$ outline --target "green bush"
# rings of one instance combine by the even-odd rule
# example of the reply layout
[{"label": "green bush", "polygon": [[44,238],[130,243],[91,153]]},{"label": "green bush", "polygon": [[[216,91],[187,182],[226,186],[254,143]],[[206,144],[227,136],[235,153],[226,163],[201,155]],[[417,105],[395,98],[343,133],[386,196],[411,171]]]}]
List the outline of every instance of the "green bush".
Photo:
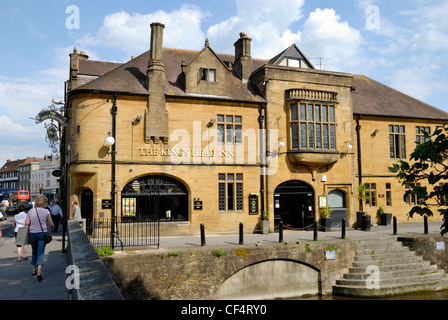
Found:
[{"label": "green bush", "polygon": [[216,249],[212,251],[212,253],[214,256],[220,258],[218,257],[226,256],[227,254],[224,250],[220,249]]},{"label": "green bush", "polygon": [[108,247],[103,247],[101,248],[95,247],[95,249],[98,255],[101,257],[109,256],[114,254],[114,251],[111,247],[107,246]]}]

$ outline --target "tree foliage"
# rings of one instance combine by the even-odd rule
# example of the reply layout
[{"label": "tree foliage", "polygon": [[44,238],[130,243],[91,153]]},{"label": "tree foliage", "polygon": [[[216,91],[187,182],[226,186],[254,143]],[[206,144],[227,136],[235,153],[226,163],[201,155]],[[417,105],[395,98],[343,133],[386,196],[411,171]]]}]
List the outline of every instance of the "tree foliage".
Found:
[{"label": "tree foliage", "polygon": [[432,217],[434,208],[443,216],[443,223],[441,229],[441,235],[448,233],[448,128],[448,124],[436,128],[432,135],[425,132],[423,134],[427,142],[417,145],[413,153],[411,154],[409,162],[403,160],[388,169],[392,172],[397,174],[398,178],[403,185],[409,186],[403,197],[404,200],[411,198],[417,199],[417,204],[412,208],[408,214],[411,219],[416,213],[422,216]]}]

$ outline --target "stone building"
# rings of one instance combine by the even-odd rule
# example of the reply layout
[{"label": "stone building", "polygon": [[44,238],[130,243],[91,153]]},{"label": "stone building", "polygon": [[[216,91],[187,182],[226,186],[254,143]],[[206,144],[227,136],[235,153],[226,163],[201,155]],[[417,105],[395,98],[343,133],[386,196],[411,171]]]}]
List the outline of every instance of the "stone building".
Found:
[{"label": "stone building", "polygon": [[432,130],[448,118],[448,114],[365,77],[346,73],[317,70],[296,45],[292,45],[270,60],[253,59],[251,55],[251,39],[242,32],[235,43],[235,55],[215,53],[207,39],[201,51],[163,48],[163,24],[153,23],[151,27],[150,50],[122,64],[89,60],[87,55],[74,50],[71,57],[67,96],[67,116],[70,120],[67,133],[68,197],[81,203],[83,218],[110,217],[112,210],[107,204],[112,199],[117,217],[143,217],[156,214],[166,235],[197,233],[202,222],[213,232],[235,232],[240,222],[250,231],[259,230],[263,211],[269,212],[271,232],[281,219],[286,227],[305,230],[315,219],[320,220],[320,208],[330,204],[335,217],[346,217],[349,226],[354,225],[359,205],[356,196],[356,186],[361,182],[369,183],[374,196],[365,209],[373,216],[381,204],[404,221],[409,206],[401,199],[404,190],[386,168],[398,158],[409,155],[422,128]]}]

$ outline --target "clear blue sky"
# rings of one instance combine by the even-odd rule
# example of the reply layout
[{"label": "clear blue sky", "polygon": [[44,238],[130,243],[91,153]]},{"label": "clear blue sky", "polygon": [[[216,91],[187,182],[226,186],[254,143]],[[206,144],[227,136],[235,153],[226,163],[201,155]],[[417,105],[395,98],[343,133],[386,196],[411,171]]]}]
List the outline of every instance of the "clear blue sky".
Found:
[{"label": "clear blue sky", "polygon": [[[323,69],[366,75],[385,84],[448,112],[447,96],[448,78],[448,2],[440,0],[411,1],[359,0],[330,1],[322,0],[210,0],[124,1],[0,0],[0,166],[8,159],[12,160],[29,156],[40,156],[51,153],[45,140],[44,124],[36,125],[30,118],[35,117],[40,110],[50,104],[52,99],[63,100],[64,81],[68,78],[68,56],[75,46],[89,55],[91,59],[123,62],[149,49],[149,24],[155,21],[166,23],[164,45],[168,47],[201,50],[207,37],[215,52],[232,53],[239,33],[244,31],[252,40],[252,56],[263,58],[271,58],[294,42],[310,58],[322,57]],[[74,12],[65,13],[71,4],[79,8],[79,20],[71,19]],[[319,66],[318,60],[312,59],[314,65]]]}]

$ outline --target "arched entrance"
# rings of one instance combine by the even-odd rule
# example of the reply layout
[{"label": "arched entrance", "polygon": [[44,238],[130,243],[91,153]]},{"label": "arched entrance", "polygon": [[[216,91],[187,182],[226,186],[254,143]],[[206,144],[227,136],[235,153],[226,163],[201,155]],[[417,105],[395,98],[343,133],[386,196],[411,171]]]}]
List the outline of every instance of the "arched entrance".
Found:
[{"label": "arched entrance", "polygon": [[182,183],[175,179],[170,177],[158,175],[150,175],[132,181],[125,186],[122,192],[122,217],[127,218],[137,217],[138,218],[150,217],[158,219],[162,221],[188,221],[188,193],[187,189]]},{"label": "arched entrance", "polygon": [[282,221],[284,226],[294,228],[312,228],[314,217],[314,189],[309,185],[299,181],[290,181],[283,183],[276,188],[274,192],[274,207],[275,225],[277,226],[280,221]]},{"label": "arched entrance", "polygon": [[92,219],[93,217],[93,191],[90,189],[85,189],[81,191],[80,199],[80,203],[81,215],[83,219]]}]

